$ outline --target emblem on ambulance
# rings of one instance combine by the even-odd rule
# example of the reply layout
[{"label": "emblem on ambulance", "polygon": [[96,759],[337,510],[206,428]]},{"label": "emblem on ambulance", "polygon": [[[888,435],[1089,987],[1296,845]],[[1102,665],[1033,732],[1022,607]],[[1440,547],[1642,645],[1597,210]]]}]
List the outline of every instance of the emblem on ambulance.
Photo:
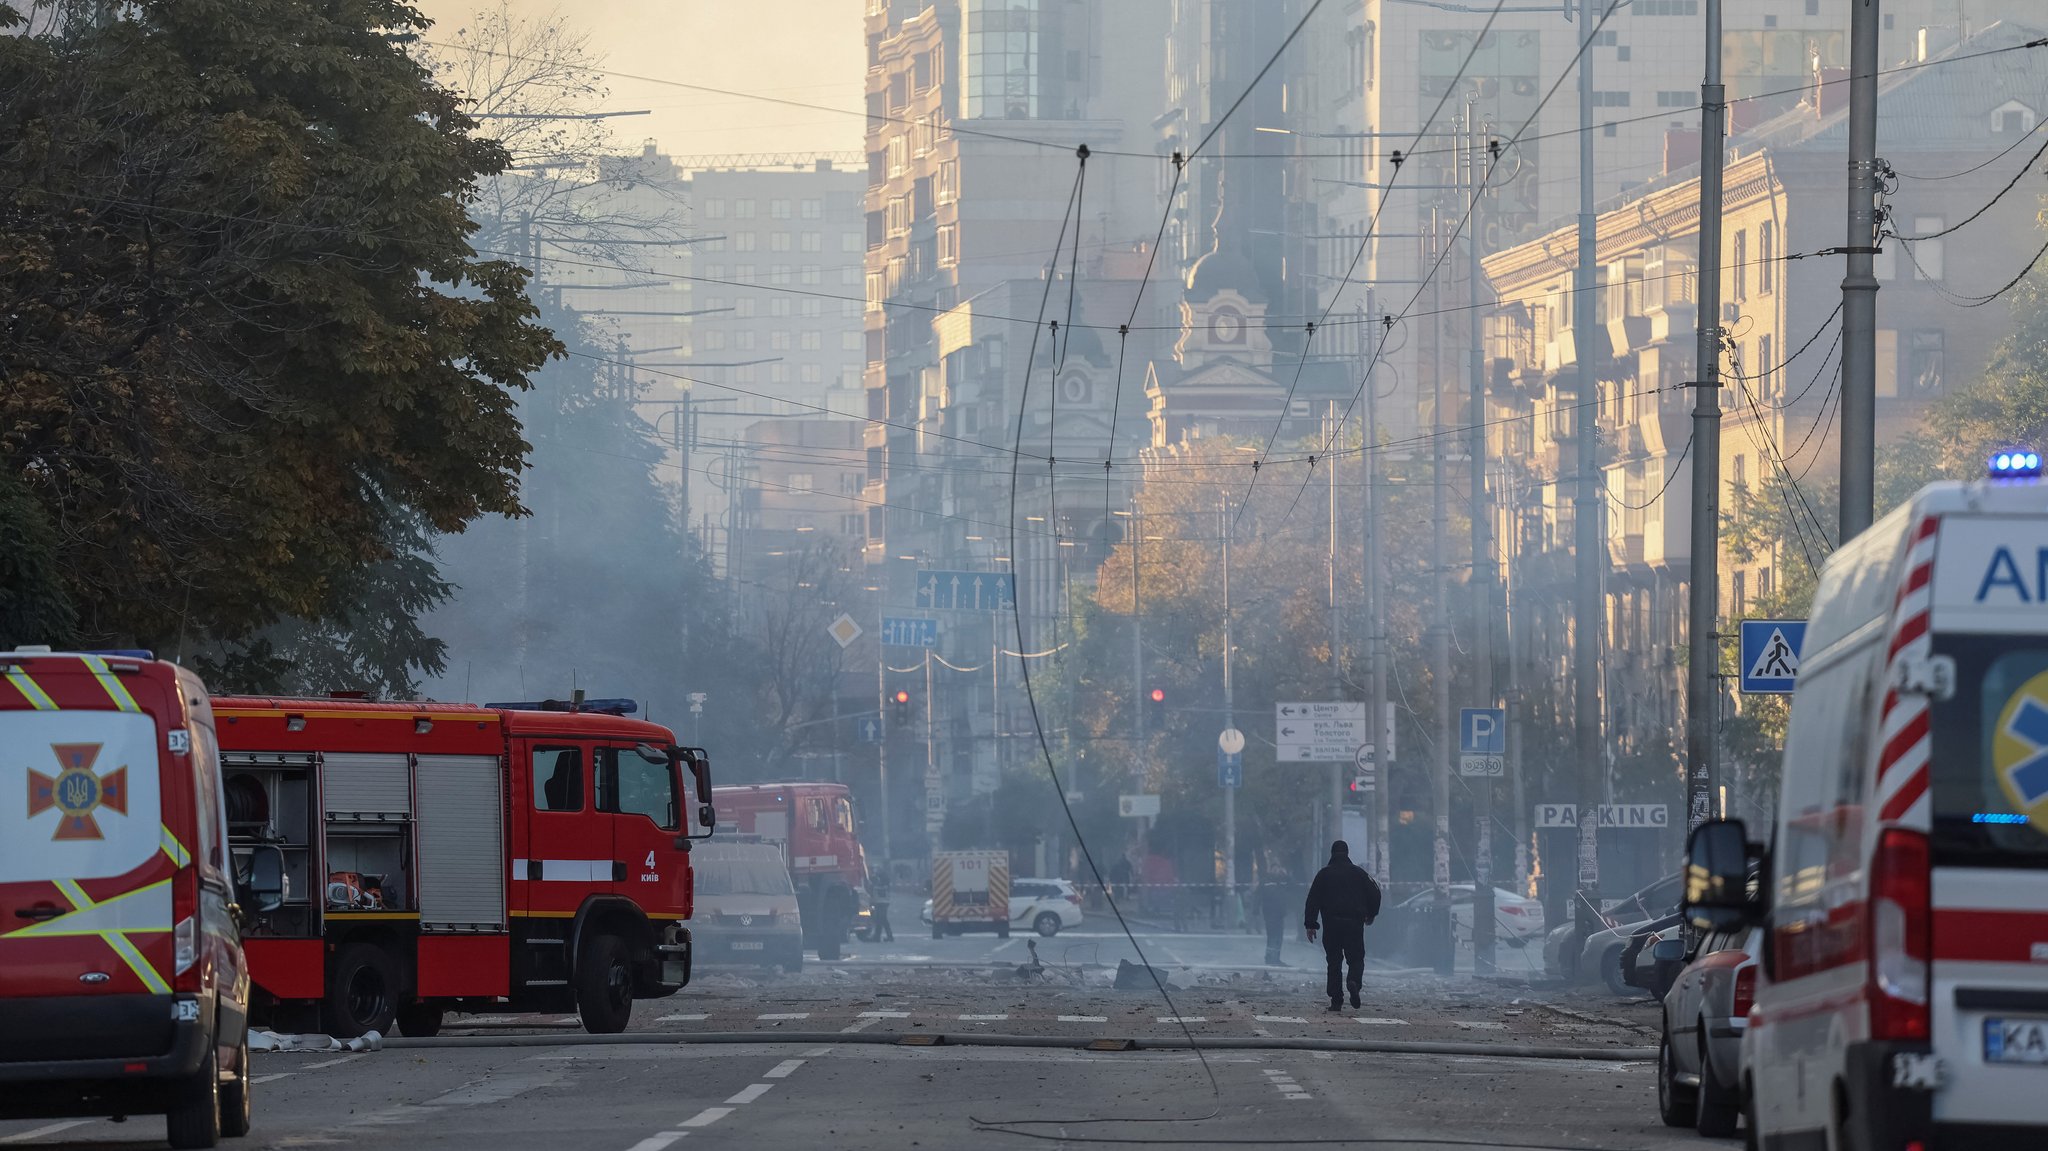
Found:
[{"label": "emblem on ambulance", "polygon": [[92,770],[102,748],[102,744],[56,744],[51,746],[61,768],[54,778],[29,769],[28,815],[32,818],[54,807],[62,814],[51,839],[55,841],[103,839],[95,814],[102,808],[126,815],[128,796],[125,765],[103,776]]}]

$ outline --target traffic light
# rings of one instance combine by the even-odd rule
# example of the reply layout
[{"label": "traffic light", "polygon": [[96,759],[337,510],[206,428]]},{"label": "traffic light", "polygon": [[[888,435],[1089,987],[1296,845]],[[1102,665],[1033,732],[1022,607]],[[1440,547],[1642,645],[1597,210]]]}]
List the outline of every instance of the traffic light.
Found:
[{"label": "traffic light", "polygon": [[1147,717],[1149,725],[1156,730],[1163,728],[1166,716],[1165,700],[1167,695],[1163,688],[1155,686],[1149,690],[1147,697]]},{"label": "traffic light", "polygon": [[904,689],[898,689],[891,695],[892,713],[894,720],[899,724],[908,722],[910,717],[909,711],[910,693]]}]

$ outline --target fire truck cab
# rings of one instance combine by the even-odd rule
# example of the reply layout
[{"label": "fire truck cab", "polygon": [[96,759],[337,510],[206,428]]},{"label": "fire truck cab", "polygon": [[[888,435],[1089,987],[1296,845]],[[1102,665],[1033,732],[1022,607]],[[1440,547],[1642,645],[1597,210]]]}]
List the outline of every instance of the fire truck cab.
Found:
[{"label": "fire truck cab", "polygon": [[618,1032],[626,1026],[634,999],[671,995],[690,978],[691,838],[710,835],[710,766],[702,750],[679,747],[669,729],[627,717],[633,701],[490,705],[216,697],[230,844],[238,869],[282,875],[276,906],[251,916],[244,932],[259,1014],[290,1030],[313,1026],[342,1037],[397,1027],[407,1035],[434,1035],[447,1011],[577,1011],[591,1033]]},{"label": "fire truck cab", "polygon": [[821,960],[836,960],[866,902],[868,872],[850,792],[843,784],[813,781],[720,787],[716,795],[717,804],[739,834],[757,836],[782,847],[797,894],[806,950],[815,950]]}]

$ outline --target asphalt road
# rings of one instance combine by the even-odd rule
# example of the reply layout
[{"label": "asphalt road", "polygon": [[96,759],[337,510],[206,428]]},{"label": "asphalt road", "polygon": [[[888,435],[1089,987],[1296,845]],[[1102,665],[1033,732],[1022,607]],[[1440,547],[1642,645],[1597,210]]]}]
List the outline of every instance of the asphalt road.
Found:
[{"label": "asphalt road", "polygon": [[[259,1055],[255,1131],[229,1148],[490,1148],[494,1151],[656,1151],[706,1142],[754,1148],[839,1149],[1089,1146],[1091,1136],[1172,1146],[1278,1147],[1318,1143],[1423,1148],[1461,1139],[1476,1147],[1651,1151],[1709,1146],[1655,1124],[1650,1065],[1496,1058],[1275,1052],[1213,1052],[1204,1065],[1185,1052],[1096,1053],[1038,1049],[754,1044],[716,1046],[652,1045],[393,1050],[353,1055]],[[0,1124],[0,1145],[105,1149],[160,1147],[161,1121],[140,1117],[120,1126],[106,1121]]]}]

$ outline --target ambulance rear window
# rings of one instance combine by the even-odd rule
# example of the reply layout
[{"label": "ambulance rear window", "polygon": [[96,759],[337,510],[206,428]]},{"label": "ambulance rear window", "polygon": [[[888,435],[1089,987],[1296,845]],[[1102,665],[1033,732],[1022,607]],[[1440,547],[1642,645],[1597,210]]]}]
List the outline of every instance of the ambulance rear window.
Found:
[{"label": "ambulance rear window", "polygon": [[1935,650],[1956,659],[1956,695],[1934,705],[1931,749],[1934,840],[1938,855],[1949,865],[2048,867],[2048,648],[2039,639],[1989,635],[1950,635],[1936,637]]},{"label": "ambulance rear window", "polygon": [[0,883],[110,878],[125,875],[148,862],[163,846],[161,787],[156,724],[149,714],[68,709],[52,711],[0,710]]}]

